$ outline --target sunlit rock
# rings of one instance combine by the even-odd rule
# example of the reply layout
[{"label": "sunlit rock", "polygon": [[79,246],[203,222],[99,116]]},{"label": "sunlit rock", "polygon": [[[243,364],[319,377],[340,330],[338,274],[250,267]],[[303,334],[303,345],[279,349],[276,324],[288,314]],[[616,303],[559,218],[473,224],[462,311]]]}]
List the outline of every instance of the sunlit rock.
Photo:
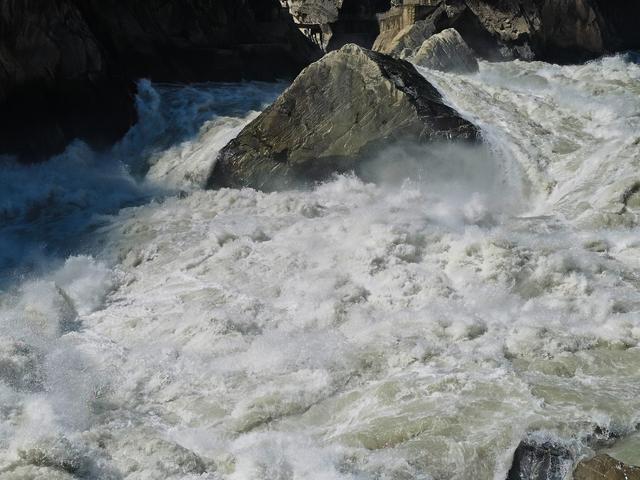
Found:
[{"label": "sunlit rock", "polygon": [[270,190],[325,178],[332,173],[353,169],[363,157],[387,143],[400,140],[427,141],[477,138],[477,129],[444,103],[438,91],[407,62],[361,48],[352,44],[329,54],[303,71],[288,90],[222,150],[208,184],[212,186],[247,186]]},{"label": "sunlit rock", "polygon": [[617,460],[606,454],[601,454],[588,460],[584,460],[579,463],[573,475],[573,480],[640,480],[640,467],[631,466]]},{"label": "sunlit rock", "polygon": [[478,71],[478,63],[472,51],[458,32],[454,29],[447,29],[440,33],[429,37],[422,45],[412,60],[416,64],[436,70],[457,72],[462,73],[472,73]]}]

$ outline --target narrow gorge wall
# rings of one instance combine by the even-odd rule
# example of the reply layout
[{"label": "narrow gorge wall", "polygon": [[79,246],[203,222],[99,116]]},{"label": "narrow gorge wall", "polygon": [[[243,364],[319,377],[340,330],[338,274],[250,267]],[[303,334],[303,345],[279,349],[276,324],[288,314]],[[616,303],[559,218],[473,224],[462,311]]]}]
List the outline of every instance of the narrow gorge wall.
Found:
[{"label": "narrow gorge wall", "polygon": [[[637,27],[637,20],[640,16],[640,3],[616,0],[443,0],[435,11],[415,19],[429,22],[429,32],[437,33],[448,28],[454,28],[460,32],[466,42],[481,56],[490,60],[506,60],[514,58],[533,59],[564,63],[576,63],[605,54],[627,49],[640,48],[640,31]],[[391,51],[398,40],[397,36],[409,28],[405,23],[400,22],[395,29],[384,31],[376,41],[376,48],[382,51]]]},{"label": "narrow gorge wall", "polygon": [[379,31],[376,15],[390,9],[390,0],[283,0],[283,4],[289,8],[293,17],[303,32],[321,47],[324,51],[332,51],[340,48],[348,43],[353,43],[370,49]]},{"label": "narrow gorge wall", "polygon": [[288,12],[275,0],[196,0],[191,2],[150,0],[135,2],[122,2],[115,0],[1,0],[0,5],[0,153],[20,153],[25,159],[37,159],[62,149],[70,139],[80,137],[98,145],[110,143],[124,133],[135,119],[133,96],[136,80],[143,77],[161,81],[230,81],[244,79],[270,80],[295,76],[304,66],[319,57],[319,52],[295,27]]}]

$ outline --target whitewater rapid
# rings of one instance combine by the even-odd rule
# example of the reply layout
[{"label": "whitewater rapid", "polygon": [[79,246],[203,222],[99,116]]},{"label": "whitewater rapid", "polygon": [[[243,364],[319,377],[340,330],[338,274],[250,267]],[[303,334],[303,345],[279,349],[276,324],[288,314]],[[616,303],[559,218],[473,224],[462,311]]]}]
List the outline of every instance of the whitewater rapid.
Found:
[{"label": "whitewater rapid", "polygon": [[451,104],[482,128],[485,146],[395,146],[379,153],[365,167],[366,179],[344,174],[309,189],[264,193],[249,189],[202,190],[218,150],[287,86],[282,84],[155,86],[143,81],[138,98],[140,123],[108,153],[95,153],[79,142],[46,164],[27,167],[4,161],[0,198],[0,478],[310,480],[506,479],[515,447],[528,435],[560,442],[578,457],[589,453],[594,437],[629,436],[619,453],[632,463],[640,463],[632,434],[640,422],[640,231],[638,227],[640,139],[640,66],[620,55],[581,66],[560,67],[541,63],[482,63],[479,74],[464,76],[423,71]]}]

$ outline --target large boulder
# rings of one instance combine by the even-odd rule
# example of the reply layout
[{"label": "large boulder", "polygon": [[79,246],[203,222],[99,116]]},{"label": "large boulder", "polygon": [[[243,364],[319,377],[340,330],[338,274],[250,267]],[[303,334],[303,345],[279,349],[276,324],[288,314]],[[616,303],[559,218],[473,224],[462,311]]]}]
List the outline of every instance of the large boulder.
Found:
[{"label": "large boulder", "polygon": [[208,182],[209,186],[249,186],[267,190],[288,187],[299,181],[311,181],[323,178],[334,171],[345,171],[354,168],[363,157],[385,143],[402,140],[422,141],[477,138],[477,129],[445,104],[436,89],[407,62],[361,48],[350,44],[307,67],[294,82],[278,99],[221,151]]},{"label": "large boulder", "polygon": [[474,53],[469,47],[459,33],[454,29],[448,29],[426,39],[421,47],[411,60],[415,64],[429,68],[442,71],[449,71],[463,73],[473,73],[478,71],[479,67]]},{"label": "large boulder", "polygon": [[539,441],[533,438],[530,438],[520,443],[515,452],[512,466],[507,476],[507,480],[565,480],[567,476],[570,472],[573,464],[573,455],[565,446],[549,441]]},{"label": "large boulder", "polygon": [[593,458],[581,461],[574,472],[573,477],[574,480],[640,480],[640,467],[630,466],[623,463],[605,454],[600,454]]},{"label": "large boulder", "polygon": [[135,81],[141,78],[163,81],[191,81],[292,78],[307,65],[319,57],[320,53],[295,26],[287,11],[282,8],[278,0],[140,0],[132,3],[115,0],[3,0],[0,4],[0,154],[14,153],[28,159],[39,159],[62,150],[71,139],[79,137],[99,146],[109,144],[125,132],[135,120],[133,100]]}]

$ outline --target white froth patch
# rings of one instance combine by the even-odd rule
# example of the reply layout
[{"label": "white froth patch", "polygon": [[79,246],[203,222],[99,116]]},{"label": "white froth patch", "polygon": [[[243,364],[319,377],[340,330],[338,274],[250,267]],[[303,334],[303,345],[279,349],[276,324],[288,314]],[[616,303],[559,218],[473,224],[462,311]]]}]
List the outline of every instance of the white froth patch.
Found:
[{"label": "white froth patch", "polygon": [[[0,298],[0,402],[0,468],[17,475],[46,471],[37,458],[56,458],[54,465],[76,465],[93,478],[239,479],[485,479],[506,477],[513,450],[528,431],[543,431],[555,438],[573,438],[577,450],[595,427],[628,433],[638,424],[640,339],[637,229],[590,229],[588,221],[569,225],[575,198],[584,200],[581,212],[598,211],[601,188],[586,181],[591,174],[612,180],[613,193],[631,164],[624,155],[618,171],[609,164],[595,168],[610,152],[634,153],[620,143],[627,129],[612,112],[628,113],[625,92],[614,84],[633,81],[636,67],[622,68],[620,58],[580,67],[560,67],[516,62],[484,66],[476,77],[433,74],[456,89],[448,97],[484,127],[493,149],[399,146],[384,151],[365,170],[374,183],[351,175],[338,176],[309,190],[265,193],[250,189],[198,191],[217,151],[261,106],[269,87],[244,85],[212,92],[166,86],[163,94],[143,83],[140,108],[146,120],[114,150],[120,158],[132,155],[131,172],[147,174],[144,192],[186,190],[190,193],[123,210],[92,225],[90,247],[100,256],[73,255],[51,272],[29,281]],[[611,71],[612,91],[601,93],[588,76],[605,77]],[[211,116],[208,104],[222,95],[229,107]],[[78,213],[72,191],[63,191],[64,207]],[[609,106],[598,112],[587,105],[593,95]],[[85,209],[101,203],[87,187]]]},{"label": "white froth patch", "polygon": [[[172,437],[215,462],[228,478],[257,478],[265,472],[285,478],[293,472],[313,476],[297,459],[298,451],[284,445],[270,452],[238,446],[269,432],[310,438],[320,449],[340,448],[351,459],[350,469],[338,468],[339,475],[399,474],[487,478],[508,468],[508,453],[528,428],[584,432],[605,419],[631,426],[637,394],[632,387],[636,373],[608,368],[606,358],[617,350],[621,363],[631,366],[636,359],[638,287],[624,262],[603,254],[579,234],[547,218],[520,219],[489,210],[494,219],[486,223],[483,197],[472,193],[447,215],[430,210],[442,202],[427,186],[409,182],[394,187],[369,184],[345,175],[310,190],[265,194],[248,189],[199,192],[158,205],[125,210],[113,225],[98,234],[108,236],[114,258],[125,258],[131,250],[143,251],[140,263],[122,265],[129,280],[106,308],[90,316],[92,330],[127,349],[119,368],[126,380],[115,387],[113,398],[126,405],[137,404],[158,422],[172,429]],[[391,451],[414,468],[380,466],[379,459]],[[317,475],[330,477],[344,457],[327,456]],[[624,252],[625,234],[610,232],[607,244]],[[617,401],[606,403],[607,390],[623,386]],[[603,362],[601,369],[582,376],[590,364]]]},{"label": "white froth patch", "polygon": [[561,214],[581,223],[598,226],[638,224],[638,214],[631,208],[625,208],[623,201],[626,192],[639,181],[638,172],[640,153],[640,120],[637,114],[640,108],[640,66],[621,56],[613,56],[577,66],[561,66],[535,62],[509,62],[505,64],[481,63],[479,75],[459,76],[421,69],[424,75],[435,82],[449,100],[482,128],[485,137],[494,147],[503,149],[521,166],[538,195],[531,199],[531,211],[537,214]]}]

